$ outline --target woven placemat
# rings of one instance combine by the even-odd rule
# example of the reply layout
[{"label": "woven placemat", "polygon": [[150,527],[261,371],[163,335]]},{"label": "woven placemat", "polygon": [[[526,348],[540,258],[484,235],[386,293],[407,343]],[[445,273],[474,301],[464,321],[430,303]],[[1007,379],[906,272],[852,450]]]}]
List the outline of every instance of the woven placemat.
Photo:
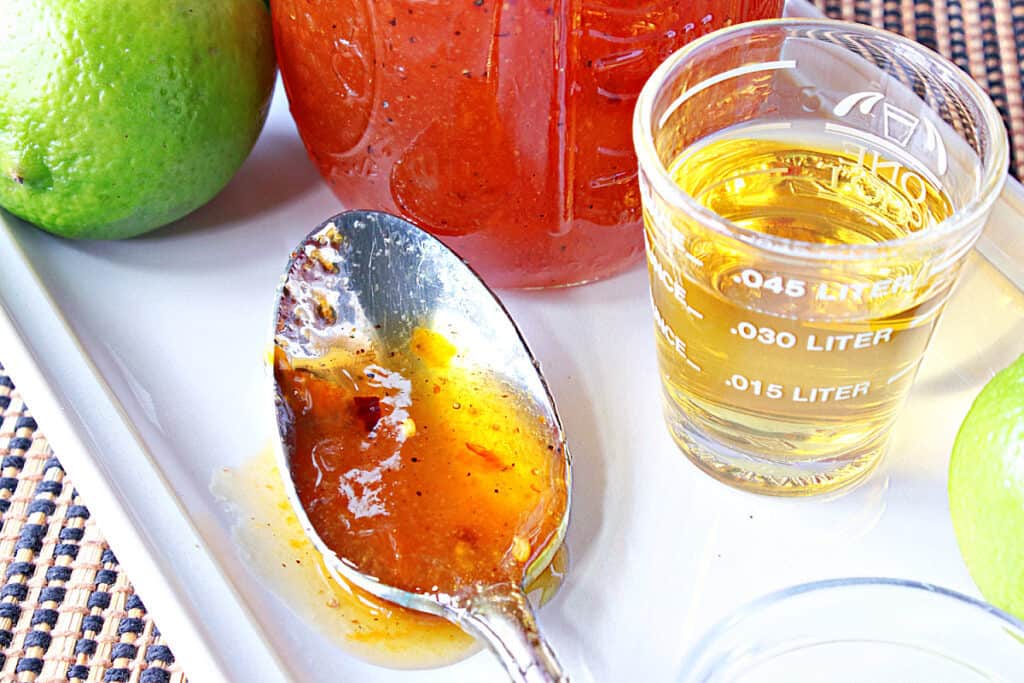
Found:
[{"label": "woven placemat", "polygon": [[[0,680],[36,683],[79,682],[182,683],[186,680],[113,554],[20,397],[0,365],[0,514],[0,571],[4,581],[0,594]],[[1011,172],[1024,179],[1024,0],[813,0],[830,17],[872,24],[907,35],[953,60],[989,92],[1003,116],[1011,136]]]},{"label": "woven placemat", "polygon": [[183,683],[186,677],[177,669],[173,656],[103,537],[12,383],[0,365],[0,516],[0,575],[4,576],[0,597],[0,680],[41,683],[90,682]]},{"label": "woven placemat", "polygon": [[1010,136],[1010,171],[1019,179],[1024,180],[1024,0],[814,0],[815,4],[830,17],[869,24],[900,33],[944,55],[973,77],[991,96],[1003,118]]}]

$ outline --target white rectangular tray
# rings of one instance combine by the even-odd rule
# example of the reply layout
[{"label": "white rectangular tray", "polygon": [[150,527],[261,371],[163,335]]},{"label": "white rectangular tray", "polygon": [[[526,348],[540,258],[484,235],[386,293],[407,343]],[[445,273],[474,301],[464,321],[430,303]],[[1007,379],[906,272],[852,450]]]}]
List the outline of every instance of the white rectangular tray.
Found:
[{"label": "white rectangular tray", "polygon": [[[52,237],[0,212],[0,356],[186,671],[195,683],[222,681],[501,681],[501,673],[485,653],[448,669],[396,673],[361,663],[339,651],[290,609],[247,564],[231,537],[233,518],[209,492],[212,476],[261,452],[273,437],[262,368],[275,286],[290,250],[307,231],[340,208],[306,157],[279,91],[258,148],[228,188],[208,206],[168,229],[134,240],[110,243],[71,242]],[[727,611],[766,591],[813,579],[857,575],[909,576],[977,595],[961,561],[949,521],[945,482],[947,457],[958,425],[976,392],[991,375],[1024,351],[1024,191],[1014,182],[1004,194],[940,326],[886,462],[868,484],[835,502],[774,500],[739,493],[709,480],[678,453],[662,424],[645,272],[640,266],[610,281],[564,291],[501,294],[540,359],[560,407],[575,457],[574,511],[568,539],[572,560],[568,583],[539,617],[574,681],[670,680],[688,644]]]}]

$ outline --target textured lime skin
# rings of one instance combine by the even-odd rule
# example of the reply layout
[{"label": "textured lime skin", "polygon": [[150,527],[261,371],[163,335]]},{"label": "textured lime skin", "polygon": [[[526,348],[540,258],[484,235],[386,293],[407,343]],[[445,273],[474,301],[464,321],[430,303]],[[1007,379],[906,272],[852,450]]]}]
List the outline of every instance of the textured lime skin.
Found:
[{"label": "textured lime skin", "polygon": [[1024,355],[1012,365],[995,376],[979,394],[963,423],[956,439],[950,464],[949,495],[952,518],[961,551],[973,578],[988,601],[1024,619]]},{"label": "textured lime skin", "polygon": [[50,232],[73,238],[114,239],[137,235],[175,220],[207,202],[228,182],[252,148],[265,120],[275,76],[270,14],[263,0],[0,0],[0,206]]}]

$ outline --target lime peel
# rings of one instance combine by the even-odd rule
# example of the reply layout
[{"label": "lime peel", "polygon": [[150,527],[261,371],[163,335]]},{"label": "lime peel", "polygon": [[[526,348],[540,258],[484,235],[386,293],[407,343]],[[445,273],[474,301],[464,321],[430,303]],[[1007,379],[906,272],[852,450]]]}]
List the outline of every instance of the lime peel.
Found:
[{"label": "lime peel", "polygon": [[208,201],[225,186],[248,155],[263,125],[276,76],[270,15],[264,0],[221,0],[201,3],[181,0],[0,0],[0,147],[0,206],[58,235],[82,238],[119,238],[137,235],[178,219]]},{"label": "lime peel", "polygon": [[961,552],[972,576],[986,599],[996,606],[1024,619],[1024,355],[1016,362],[996,375],[978,395],[966,417],[956,438],[950,463],[949,482],[949,500],[952,519]]}]

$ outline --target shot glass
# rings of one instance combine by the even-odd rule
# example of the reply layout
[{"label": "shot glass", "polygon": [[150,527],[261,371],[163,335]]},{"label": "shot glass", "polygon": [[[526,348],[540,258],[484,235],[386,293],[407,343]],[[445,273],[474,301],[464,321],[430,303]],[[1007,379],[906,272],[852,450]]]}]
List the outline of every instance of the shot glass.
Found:
[{"label": "shot glass", "polygon": [[825,20],[785,19],[749,23],[715,32],[673,54],[653,75],[640,94],[634,121],[656,337],[667,424],[678,446],[700,469],[733,486],[762,493],[794,496],[832,491],[860,481],[878,464],[947,298],[1005,180],[1008,160],[1007,137],[998,113],[984,92],[952,63],[912,41],[871,27]]}]

